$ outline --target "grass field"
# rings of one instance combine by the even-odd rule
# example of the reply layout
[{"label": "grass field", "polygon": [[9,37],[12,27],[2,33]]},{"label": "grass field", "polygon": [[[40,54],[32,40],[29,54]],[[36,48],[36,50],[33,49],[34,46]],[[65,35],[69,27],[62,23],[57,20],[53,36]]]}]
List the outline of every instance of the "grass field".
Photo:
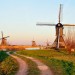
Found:
[{"label": "grass field", "polygon": [[24,60],[27,64],[28,66],[28,74],[26,75],[40,75],[40,71],[37,67],[36,63],[35,63],[29,59],[15,54],[17,56]]},{"label": "grass field", "polygon": [[15,75],[16,71],[17,73],[18,67],[17,61],[8,55],[7,55],[5,51],[0,51],[0,75]]},{"label": "grass field", "polygon": [[58,52],[54,50],[24,50],[22,51],[18,51],[17,53],[25,55],[30,56],[37,58],[50,67],[54,74],[55,75],[75,75],[75,54],[74,53],[70,54],[67,53],[69,52],[63,51]]},{"label": "grass field", "polygon": [[[75,75],[75,53],[73,53],[69,54],[68,52],[63,50],[59,51],[57,51],[50,49],[52,50],[25,50],[17,51],[17,53],[24,55],[33,57],[38,59],[45,64],[50,67],[50,68],[54,74],[55,75]],[[18,65],[15,59],[14,59],[8,55],[7,55],[5,51],[0,51],[0,75],[15,75],[15,74],[18,69]],[[40,73],[39,69],[38,69],[36,64],[32,61],[31,60],[24,57],[18,56],[18,57],[22,58],[26,63],[27,61],[28,67],[28,75],[36,75],[34,74],[39,75]],[[13,51],[9,52],[12,53],[13,53]]]}]

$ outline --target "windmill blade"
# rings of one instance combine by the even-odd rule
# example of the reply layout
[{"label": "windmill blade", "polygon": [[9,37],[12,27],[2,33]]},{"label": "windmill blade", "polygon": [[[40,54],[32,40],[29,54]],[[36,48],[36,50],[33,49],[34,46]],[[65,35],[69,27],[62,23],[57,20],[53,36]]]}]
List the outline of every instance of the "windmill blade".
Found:
[{"label": "windmill blade", "polygon": [[58,19],[58,23],[60,23],[61,22],[62,10],[63,5],[61,4],[60,3],[59,14]]},{"label": "windmill blade", "polygon": [[75,24],[63,24],[63,26],[75,26]]},{"label": "windmill blade", "polygon": [[4,37],[2,38],[7,38],[11,36],[6,36],[8,37]]},{"label": "windmill blade", "polygon": [[3,32],[1,30],[2,37],[3,39]]},{"label": "windmill blade", "polygon": [[38,23],[35,25],[46,26],[56,26],[56,24],[52,24],[46,23]]},{"label": "windmill blade", "polygon": [[61,10],[61,5],[60,3],[59,15],[59,21],[58,21],[60,24],[60,20]]}]

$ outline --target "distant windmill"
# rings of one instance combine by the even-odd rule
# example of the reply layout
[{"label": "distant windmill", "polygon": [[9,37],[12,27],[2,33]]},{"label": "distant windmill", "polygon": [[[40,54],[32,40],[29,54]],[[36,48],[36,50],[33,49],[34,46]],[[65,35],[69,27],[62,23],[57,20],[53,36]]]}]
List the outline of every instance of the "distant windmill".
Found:
[{"label": "distant windmill", "polygon": [[56,30],[56,38],[52,46],[56,48],[57,49],[61,48],[65,48],[66,47],[63,37],[63,26],[75,26],[75,25],[71,24],[62,24],[60,20],[61,20],[61,8],[62,4],[60,4],[59,15],[58,19],[58,23],[56,24],[47,24],[41,23],[37,23],[37,25],[43,26],[43,25],[47,26],[45,25],[50,26],[55,26]]},{"label": "distant windmill", "polygon": [[32,41],[32,46],[35,47],[36,45],[36,41],[35,43],[34,37]]},{"label": "distant windmill", "polygon": [[49,42],[47,40],[46,45],[49,46]]},{"label": "distant windmill", "polygon": [[47,39],[46,46],[50,46],[51,41],[50,43]]},{"label": "distant windmill", "polygon": [[1,30],[2,38],[0,38],[1,42],[1,45],[4,46],[9,45],[7,43],[7,39],[5,39],[9,37],[10,36],[5,37],[3,36],[3,32]]}]

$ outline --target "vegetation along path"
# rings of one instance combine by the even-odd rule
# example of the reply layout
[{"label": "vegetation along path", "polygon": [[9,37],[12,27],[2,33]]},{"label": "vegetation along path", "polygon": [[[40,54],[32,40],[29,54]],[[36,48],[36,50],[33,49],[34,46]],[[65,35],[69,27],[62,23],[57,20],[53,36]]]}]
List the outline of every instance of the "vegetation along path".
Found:
[{"label": "vegetation along path", "polygon": [[38,67],[41,72],[41,75],[53,75],[52,71],[49,69],[49,67],[44,64],[37,59],[36,59],[32,57],[24,56],[25,55],[16,54],[24,57],[25,57],[29,59],[30,59],[36,63]]},{"label": "vegetation along path", "polygon": [[7,54],[16,59],[19,65],[19,69],[17,73],[15,74],[18,75],[27,75],[28,65],[24,62],[26,61],[24,61],[20,58],[11,54],[8,52],[7,53]]}]

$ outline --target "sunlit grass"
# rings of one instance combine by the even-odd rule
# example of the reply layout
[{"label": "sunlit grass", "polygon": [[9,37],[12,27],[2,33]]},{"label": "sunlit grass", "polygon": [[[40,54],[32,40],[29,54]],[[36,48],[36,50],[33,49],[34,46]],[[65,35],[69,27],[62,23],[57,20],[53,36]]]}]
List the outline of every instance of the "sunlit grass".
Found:
[{"label": "sunlit grass", "polygon": [[37,67],[36,63],[27,58],[20,56],[16,54],[14,54],[24,60],[27,64],[28,66],[28,73],[27,71],[28,74],[26,75],[40,75],[40,71]]},{"label": "sunlit grass", "polygon": [[50,67],[54,73],[54,75],[75,75],[75,56],[73,52],[73,54],[69,54],[68,52],[62,50],[58,52],[59,51],[51,50],[24,50],[22,51],[18,51],[17,53],[25,55],[34,57],[39,59],[44,63]]},{"label": "sunlit grass", "polygon": [[15,75],[16,71],[17,73],[18,67],[17,61],[8,55],[7,55],[5,51],[0,51],[0,75]]}]

